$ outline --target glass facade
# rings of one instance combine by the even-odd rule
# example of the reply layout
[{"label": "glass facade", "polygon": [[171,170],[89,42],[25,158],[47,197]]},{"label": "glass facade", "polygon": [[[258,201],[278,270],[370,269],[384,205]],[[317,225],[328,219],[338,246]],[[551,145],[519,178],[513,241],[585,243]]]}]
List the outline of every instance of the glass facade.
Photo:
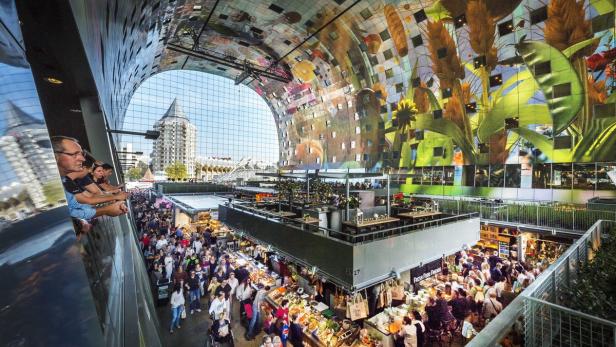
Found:
[{"label": "glass facade", "polygon": [[[191,124],[196,127],[196,162],[202,162],[209,158],[230,158],[233,162],[249,158],[253,160],[274,164],[278,163],[279,149],[275,119],[266,102],[254,91],[242,85],[235,86],[233,80],[215,75],[194,71],[175,70],[157,74],[151,77],[140,86],[132,98],[124,119],[123,130],[142,132],[153,129],[154,124],[162,118],[175,100]],[[143,157],[137,159],[147,162],[152,154],[152,141],[140,137],[122,135],[120,148],[130,148],[136,152],[143,152]]]}]

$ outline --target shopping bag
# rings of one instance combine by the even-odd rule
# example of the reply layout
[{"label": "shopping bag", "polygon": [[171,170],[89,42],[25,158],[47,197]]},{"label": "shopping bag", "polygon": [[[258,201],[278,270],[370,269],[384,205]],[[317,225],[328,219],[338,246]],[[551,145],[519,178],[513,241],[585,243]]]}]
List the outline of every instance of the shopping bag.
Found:
[{"label": "shopping bag", "polygon": [[368,317],[367,303],[360,293],[357,293],[353,298],[350,305],[347,306],[349,307],[350,319],[354,321]]},{"label": "shopping bag", "polygon": [[380,284],[378,293],[379,292],[377,300],[377,308],[381,308],[385,307],[386,304],[385,299],[385,290],[383,284]]},{"label": "shopping bag", "polygon": [[391,287],[391,295],[393,300],[403,301],[405,297],[404,288],[404,286],[399,283],[395,283],[394,286]]},{"label": "shopping bag", "polygon": [[246,318],[248,319],[252,319],[253,314],[252,305],[249,303],[245,303],[244,306],[244,310],[246,314]]}]

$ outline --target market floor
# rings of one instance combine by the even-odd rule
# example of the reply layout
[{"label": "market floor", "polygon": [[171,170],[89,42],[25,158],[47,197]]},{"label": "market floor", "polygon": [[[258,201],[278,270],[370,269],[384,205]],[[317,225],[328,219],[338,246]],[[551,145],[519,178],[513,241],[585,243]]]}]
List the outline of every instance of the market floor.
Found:
[{"label": "market floor", "polygon": [[[196,312],[192,315],[187,311],[187,318],[181,321],[181,329],[176,329],[172,335],[168,330],[171,320],[171,310],[169,304],[158,306],[157,311],[160,325],[164,328],[161,334],[163,339],[164,346],[183,347],[181,346],[200,347],[205,347],[208,336],[207,332],[212,321],[208,318],[207,308],[210,302],[202,299],[201,303],[202,308],[202,312]],[[244,337],[245,328],[239,323],[239,304],[235,301],[233,307],[233,313],[232,330],[234,335],[235,347],[259,347],[262,340],[262,333],[251,341],[247,341]]]},{"label": "market floor", "polygon": [[[182,320],[180,329],[176,329],[171,335],[168,328],[171,320],[171,310],[168,304],[156,307],[160,325],[164,328],[161,334],[163,339],[164,346],[183,347],[183,346],[198,347],[207,347],[206,342],[208,338],[207,332],[212,321],[208,318],[207,307],[209,307],[209,301],[202,300],[202,312],[196,312],[192,315],[187,311],[187,318]],[[244,337],[245,328],[240,323],[239,318],[239,304],[234,300],[233,311],[232,330],[234,335],[235,347],[260,347],[263,336],[261,332],[253,341],[247,341]],[[447,346],[456,347],[465,345],[458,336],[451,342],[445,341],[441,344],[435,343],[427,344],[426,347],[439,346]]]}]

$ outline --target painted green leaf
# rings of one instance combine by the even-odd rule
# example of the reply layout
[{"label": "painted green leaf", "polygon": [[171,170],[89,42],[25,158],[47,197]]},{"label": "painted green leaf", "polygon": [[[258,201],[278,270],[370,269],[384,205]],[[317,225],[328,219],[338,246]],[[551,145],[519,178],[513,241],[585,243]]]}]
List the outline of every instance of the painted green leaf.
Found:
[{"label": "painted green leaf", "polygon": [[525,128],[514,128],[509,130],[516,133],[520,136],[533,144],[537,148],[547,156],[550,157],[553,150],[553,142],[547,137],[541,134],[540,134],[533,130]]},{"label": "painted green leaf", "polygon": [[[583,92],[581,82],[574,69],[566,56],[558,50],[546,43],[534,41],[523,41],[517,44],[517,49],[546,97],[548,106],[551,112],[554,130],[554,134],[558,134],[567,128],[568,125],[572,123],[576,115],[582,106],[583,100]],[[543,74],[538,76],[534,74],[534,65],[550,62],[551,69],[551,73]],[[554,97],[553,93],[555,88],[565,96]]]},{"label": "painted green leaf", "polygon": [[593,44],[599,43],[600,39],[601,38],[595,37],[588,39],[575,44],[563,50],[562,53],[568,58],[569,58],[575,53],[584,48]]},{"label": "painted green leaf", "polygon": [[451,18],[450,14],[447,10],[441,3],[441,1],[437,1],[433,3],[433,5],[425,9],[426,14],[431,20],[436,21]]},{"label": "painted green leaf", "polygon": [[608,13],[614,11],[614,1],[612,0],[591,0],[590,2],[591,4],[595,9],[598,13],[600,15]]},{"label": "painted green leaf", "polygon": [[461,148],[465,158],[472,161],[475,155],[472,145],[466,138],[460,128],[453,122],[443,118],[435,120],[431,114],[416,114],[415,128],[419,130],[427,130],[439,133],[451,137],[454,143]]},{"label": "painted green leaf", "polygon": [[491,93],[491,97],[493,101],[493,104],[496,104],[501,97],[505,90],[506,90],[516,83],[527,79],[532,78],[532,76],[529,70],[524,70],[512,76],[499,87],[498,89]]},{"label": "painted green leaf", "polygon": [[[491,135],[503,129],[506,118],[520,117],[520,123],[529,124],[551,124],[552,120],[550,116],[549,109],[546,104],[528,104],[528,102],[536,92],[538,88],[537,83],[530,76],[505,95],[497,99],[495,104],[489,111],[477,129],[477,136],[481,142],[486,142]],[[534,121],[532,117],[538,117]]]},{"label": "painted green leaf", "polygon": [[415,59],[415,63],[413,67],[411,75],[409,81],[409,87],[406,94],[406,98],[412,100],[414,96],[413,80],[418,77],[418,59]]},{"label": "painted green leaf", "polygon": [[422,87],[417,88],[421,90],[422,90],[426,93],[427,93],[431,106],[431,111],[436,110],[440,110],[441,108],[441,106],[438,100],[432,91],[428,88]]},{"label": "painted green leaf", "polygon": [[616,148],[616,123],[613,118],[609,119],[594,119],[585,136],[576,145],[573,150],[573,159],[577,161],[595,161],[610,160],[613,156],[614,149]]}]

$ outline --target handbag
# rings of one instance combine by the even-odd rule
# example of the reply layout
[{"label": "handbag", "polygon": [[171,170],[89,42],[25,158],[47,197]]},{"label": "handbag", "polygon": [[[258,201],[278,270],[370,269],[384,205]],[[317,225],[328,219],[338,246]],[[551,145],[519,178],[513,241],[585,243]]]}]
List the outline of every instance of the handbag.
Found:
[{"label": "handbag", "polygon": [[357,320],[366,318],[368,315],[368,303],[363,297],[361,293],[356,293],[353,297],[351,301],[347,303],[347,305],[349,312],[350,319],[354,321]]},{"label": "handbag", "polygon": [[252,319],[253,314],[252,305],[249,303],[244,303],[244,310],[246,314],[246,318],[248,319]]},{"label": "handbag", "polygon": [[391,295],[393,300],[403,301],[405,297],[404,288],[398,281],[397,284],[396,282],[392,288],[391,286]]},{"label": "handbag", "polygon": [[183,304],[180,316],[181,319],[186,319],[187,315],[186,314],[186,309],[184,305]]},{"label": "handbag", "polygon": [[386,304],[385,299],[384,287],[383,284],[380,284],[379,287],[379,292],[377,300],[377,308],[380,308],[378,309],[385,307]]}]

